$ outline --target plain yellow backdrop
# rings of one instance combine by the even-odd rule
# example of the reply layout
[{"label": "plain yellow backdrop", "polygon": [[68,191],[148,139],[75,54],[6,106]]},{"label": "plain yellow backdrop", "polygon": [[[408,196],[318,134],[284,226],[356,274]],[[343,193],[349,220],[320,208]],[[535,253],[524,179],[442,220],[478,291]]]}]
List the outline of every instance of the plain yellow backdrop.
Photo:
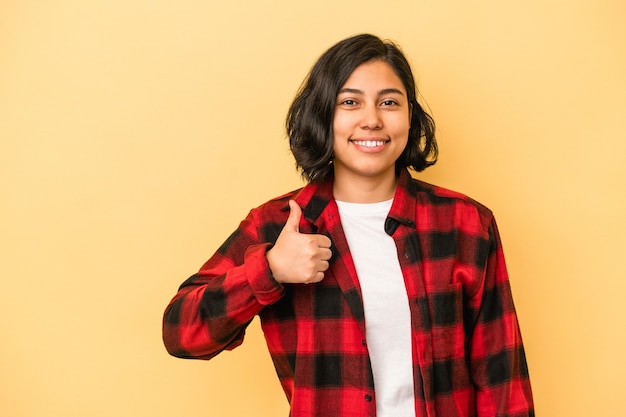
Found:
[{"label": "plain yellow backdrop", "polygon": [[208,362],[180,360],[167,356],[160,337],[161,313],[181,282],[196,271],[254,206],[301,185],[288,150],[282,123],[289,103],[314,60],[330,45],[349,35],[368,31],[399,42],[412,62],[422,94],[438,125],[440,162],[419,177],[468,194],[493,209],[499,223],[528,356],[538,415],[552,417],[625,416],[626,332],[625,274],[621,264],[626,252],[626,34],[623,29],[626,7],[622,0],[432,1],[292,1],[2,0],[0,16],[0,415],[9,417],[286,416],[288,408],[255,321],[243,346]]}]

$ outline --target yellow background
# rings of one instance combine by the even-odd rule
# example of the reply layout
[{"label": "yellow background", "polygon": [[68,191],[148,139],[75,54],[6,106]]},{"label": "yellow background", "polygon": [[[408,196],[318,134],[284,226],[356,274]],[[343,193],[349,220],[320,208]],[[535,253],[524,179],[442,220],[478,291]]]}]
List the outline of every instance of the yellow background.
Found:
[{"label": "yellow background", "polygon": [[494,210],[500,226],[529,361],[538,416],[625,416],[626,332],[625,273],[621,263],[626,255],[626,31],[626,7],[622,0],[432,1],[299,1],[99,0],[2,0],[0,12],[0,415],[9,417],[128,416],[287,416],[287,407],[255,320],[244,346],[206,363],[169,358],[161,344],[160,325],[162,311],[182,281],[197,270],[253,206],[301,185],[284,138],[283,121],[289,103],[312,63],[330,45],[351,34],[370,32],[398,41],[411,59],[423,95],[438,125],[441,161],[419,177],[468,194]]}]

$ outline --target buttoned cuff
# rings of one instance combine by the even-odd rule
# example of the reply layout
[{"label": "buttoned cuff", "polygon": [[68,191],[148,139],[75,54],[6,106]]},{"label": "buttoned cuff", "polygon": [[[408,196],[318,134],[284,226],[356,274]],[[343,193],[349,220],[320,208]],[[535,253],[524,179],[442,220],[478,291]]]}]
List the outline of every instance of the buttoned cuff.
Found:
[{"label": "buttoned cuff", "polygon": [[284,286],[277,282],[272,276],[266,256],[267,251],[272,245],[268,243],[249,246],[244,255],[244,263],[247,265],[259,265],[259,268],[246,268],[245,272],[247,281],[259,303],[263,305],[268,305],[277,302],[282,296],[284,292]]}]

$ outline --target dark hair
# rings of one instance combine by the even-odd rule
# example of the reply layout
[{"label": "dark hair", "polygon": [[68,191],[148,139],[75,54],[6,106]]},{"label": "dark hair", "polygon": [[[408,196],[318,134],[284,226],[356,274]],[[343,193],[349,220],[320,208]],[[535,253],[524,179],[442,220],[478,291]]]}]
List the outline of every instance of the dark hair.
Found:
[{"label": "dark hair", "polygon": [[363,63],[380,60],[390,65],[401,80],[406,90],[411,113],[410,127],[407,146],[396,162],[396,172],[403,168],[409,167],[417,171],[421,171],[435,163],[438,155],[434,121],[418,102],[415,82],[409,63],[397,45],[390,41],[384,41],[377,37],[369,34],[361,34],[343,40],[333,46],[324,53],[313,66],[291,105],[287,115],[286,128],[291,150],[303,177],[310,182],[320,182],[332,175],[333,145],[333,119],[337,94],[354,70]]}]

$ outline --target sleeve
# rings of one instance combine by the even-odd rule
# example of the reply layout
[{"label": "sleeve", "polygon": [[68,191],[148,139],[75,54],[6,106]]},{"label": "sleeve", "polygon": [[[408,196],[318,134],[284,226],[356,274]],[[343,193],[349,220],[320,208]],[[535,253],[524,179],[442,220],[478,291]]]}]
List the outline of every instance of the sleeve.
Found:
[{"label": "sleeve", "polygon": [[230,350],[242,344],[246,328],[253,318],[264,306],[274,303],[283,296],[284,287],[273,279],[265,256],[271,242],[259,242],[258,231],[259,223],[253,210],[237,229],[202,267],[199,271],[183,283],[165,310],[163,321],[163,341],[168,352],[174,356],[184,358],[210,359],[225,349]]},{"label": "sleeve", "polygon": [[534,417],[534,408],[527,364],[519,326],[514,306],[500,238],[495,220],[491,217],[486,244],[482,258],[486,259],[483,280],[469,302],[474,324],[469,341],[470,369],[476,393],[476,417]]}]

